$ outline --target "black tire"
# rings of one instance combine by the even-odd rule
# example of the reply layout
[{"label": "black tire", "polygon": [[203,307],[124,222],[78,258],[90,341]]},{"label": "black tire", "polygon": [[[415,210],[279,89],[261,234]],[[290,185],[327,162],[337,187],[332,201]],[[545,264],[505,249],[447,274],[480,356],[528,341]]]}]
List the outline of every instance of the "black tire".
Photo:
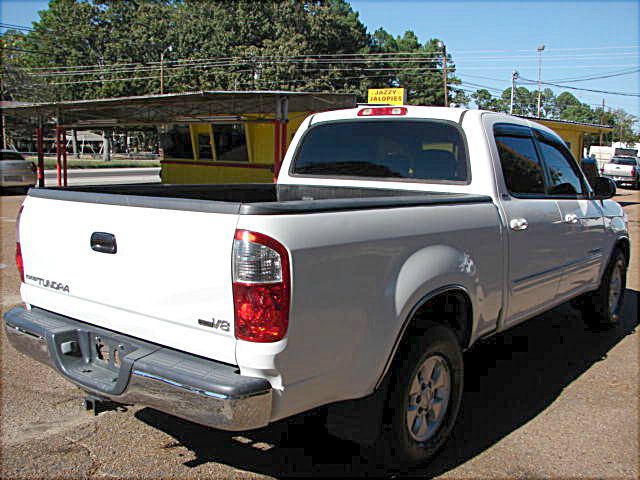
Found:
[{"label": "black tire", "polygon": [[[624,300],[624,294],[626,286],[626,279],[627,265],[625,255],[620,249],[616,249],[613,253],[610,261],[607,266],[600,285],[598,289],[584,295],[579,303],[579,307],[586,324],[594,328],[606,328],[616,326],[620,321],[620,316],[623,308]],[[619,295],[616,301],[610,301],[610,296],[613,288],[619,288]],[[616,269],[619,273],[619,277],[617,277]]]},{"label": "black tire", "polygon": [[[376,445],[377,454],[386,457],[386,461],[393,465],[414,464],[426,461],[435,455],[448,439],[457,419],[463,392],[463,357],[458,338],[452,330],[442,325],[431,323],[421,336],[410,340],[398,354],[394,367],[397,371],[393,376],[389,389],[387,400],[387,422]],[[427,360],[439,362],[444,361],[451,381],[450,392],[441,422],[430,437],[422,442],[416,440],[409,431],[408,422],[410,400],[409,396],[411,387],[418,374],[418,370]],[[435,398],[438,394],[436,389],[433,394],[429,393],[429,398]]]}]

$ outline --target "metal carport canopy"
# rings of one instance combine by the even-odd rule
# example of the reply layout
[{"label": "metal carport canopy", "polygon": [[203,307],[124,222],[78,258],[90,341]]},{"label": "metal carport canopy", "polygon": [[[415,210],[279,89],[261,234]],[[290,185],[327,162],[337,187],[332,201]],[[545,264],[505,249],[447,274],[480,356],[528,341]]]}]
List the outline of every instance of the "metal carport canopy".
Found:
[{"label": "metal carport canopy", "polygon": [[209,117],[224,115],[262,114],[271,115],[276,114],[276,105],[283,100],[288,101],[288,112],[311,112],[356,107],[356,98],[355,94],[276,91],[199,91],[193,92],[110,98],[90,100],[65,101],[46,103],[32,103],[3,107],[3,114],[8,117],[20,118],[24,120],[39,118],[43,120],[52,119],[62,128],[131,126],[140,125],[156,125],[168,123],[178,123],[201,122]]}]

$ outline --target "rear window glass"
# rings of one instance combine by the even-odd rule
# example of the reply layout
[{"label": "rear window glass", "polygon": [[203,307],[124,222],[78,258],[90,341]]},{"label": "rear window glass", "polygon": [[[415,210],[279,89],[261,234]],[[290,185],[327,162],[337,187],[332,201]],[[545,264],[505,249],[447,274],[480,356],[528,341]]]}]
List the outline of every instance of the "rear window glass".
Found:
[{"label": "rear window glass", "polygon": [[453,182],[468,182],[467,154],[461,132],[454,126],[443,122],[404,120],[402,121],[350,121],[315,126],[305,135],[293,163],[293,173],[306,175],[378,178],[396,178]]},{"label": "rear window glass", "polygon": [[614,157],[611,162],[612,163],[622,165],[628,165],[632,166],[636,165],[636,160],[632,158],[616,158]]},{"label": "rear window glass", "polygon": [[3,160],[24,160],[24,158],[17,152],[0,152],[0,161]]}]

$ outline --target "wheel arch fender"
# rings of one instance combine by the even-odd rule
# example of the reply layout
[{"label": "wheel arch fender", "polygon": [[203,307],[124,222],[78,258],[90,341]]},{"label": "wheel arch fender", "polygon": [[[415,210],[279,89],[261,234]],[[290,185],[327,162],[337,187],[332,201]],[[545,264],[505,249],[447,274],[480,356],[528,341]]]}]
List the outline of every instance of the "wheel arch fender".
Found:
[{"label": "wheel arch fender", "polygon": [[439,244],[426,247],[415,252],[405,261],[398,274],[395,289],[394,302],[396,318],[402,319],[403,325],[409,320],[418,306],[434,296],[436,291],[441,293],[448,288],[464,291],[473,308],[475,304],[475,290],[480,284],[476,264],[472,255],[452,246]]},{"label": "wheel arch fender", "polygon": [[418,311],[431,300],[445,293],[458,293],[465,301],[469,309],[469,317],[465,326],[468,341],[472,336],[476,325],[473,290],[479,284],[473,258],[467,253],[448,245],[432,245],[416,252],[408,258],[398,274],[394,298],[397,318],[401,320],[394,338],[394,342],[375,386],[375,390],[380,386],[392,363],[407,331]]}]

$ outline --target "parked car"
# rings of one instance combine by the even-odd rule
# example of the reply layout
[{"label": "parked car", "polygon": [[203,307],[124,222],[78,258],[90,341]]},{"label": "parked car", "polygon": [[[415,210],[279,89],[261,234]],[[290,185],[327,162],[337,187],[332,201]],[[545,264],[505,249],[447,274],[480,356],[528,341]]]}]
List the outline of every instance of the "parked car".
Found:
[{"label": "parked car", "polygon": [[611,179],[620,185],[624,184],[628,184],[636,189],[640,188],[640,157],[624,157],[613,157],[610,163],[606,164],[604,168],[603,175]]},{"label": "parked car", "polygon": [[36,184],[37,176],[37,170],[36,165],[32,162],[27,160],[18,152],[11,150],[2,149],[0,152],[0,188],[15,187],[22,189],[25,191]]},{"label": "parked car", "polygon": [[250,430],[317,407],[326,406],[328,428],[335,435],[378,447],[375,451],[414,463],[433,456],[451,434],[463,398],[464,349],[573,298],[587,323],[606,327],[620,321],[630,249],[626,215],[612,198],[616,188],[611,180],[599,177],[591,188],[564,142],[553,131],[532,121],[498,113],[449,108],[364,106],[312,115],[298,129],[282,165],[277,184],[227,185],[127,185],[31,189],[19,216],[16,260],[22,277],[21,294],[25,305],[4,315],[8,339],[18,350],[48,365],[93,397],[122,403],[146,405],[210,427],[234,431]]}]

